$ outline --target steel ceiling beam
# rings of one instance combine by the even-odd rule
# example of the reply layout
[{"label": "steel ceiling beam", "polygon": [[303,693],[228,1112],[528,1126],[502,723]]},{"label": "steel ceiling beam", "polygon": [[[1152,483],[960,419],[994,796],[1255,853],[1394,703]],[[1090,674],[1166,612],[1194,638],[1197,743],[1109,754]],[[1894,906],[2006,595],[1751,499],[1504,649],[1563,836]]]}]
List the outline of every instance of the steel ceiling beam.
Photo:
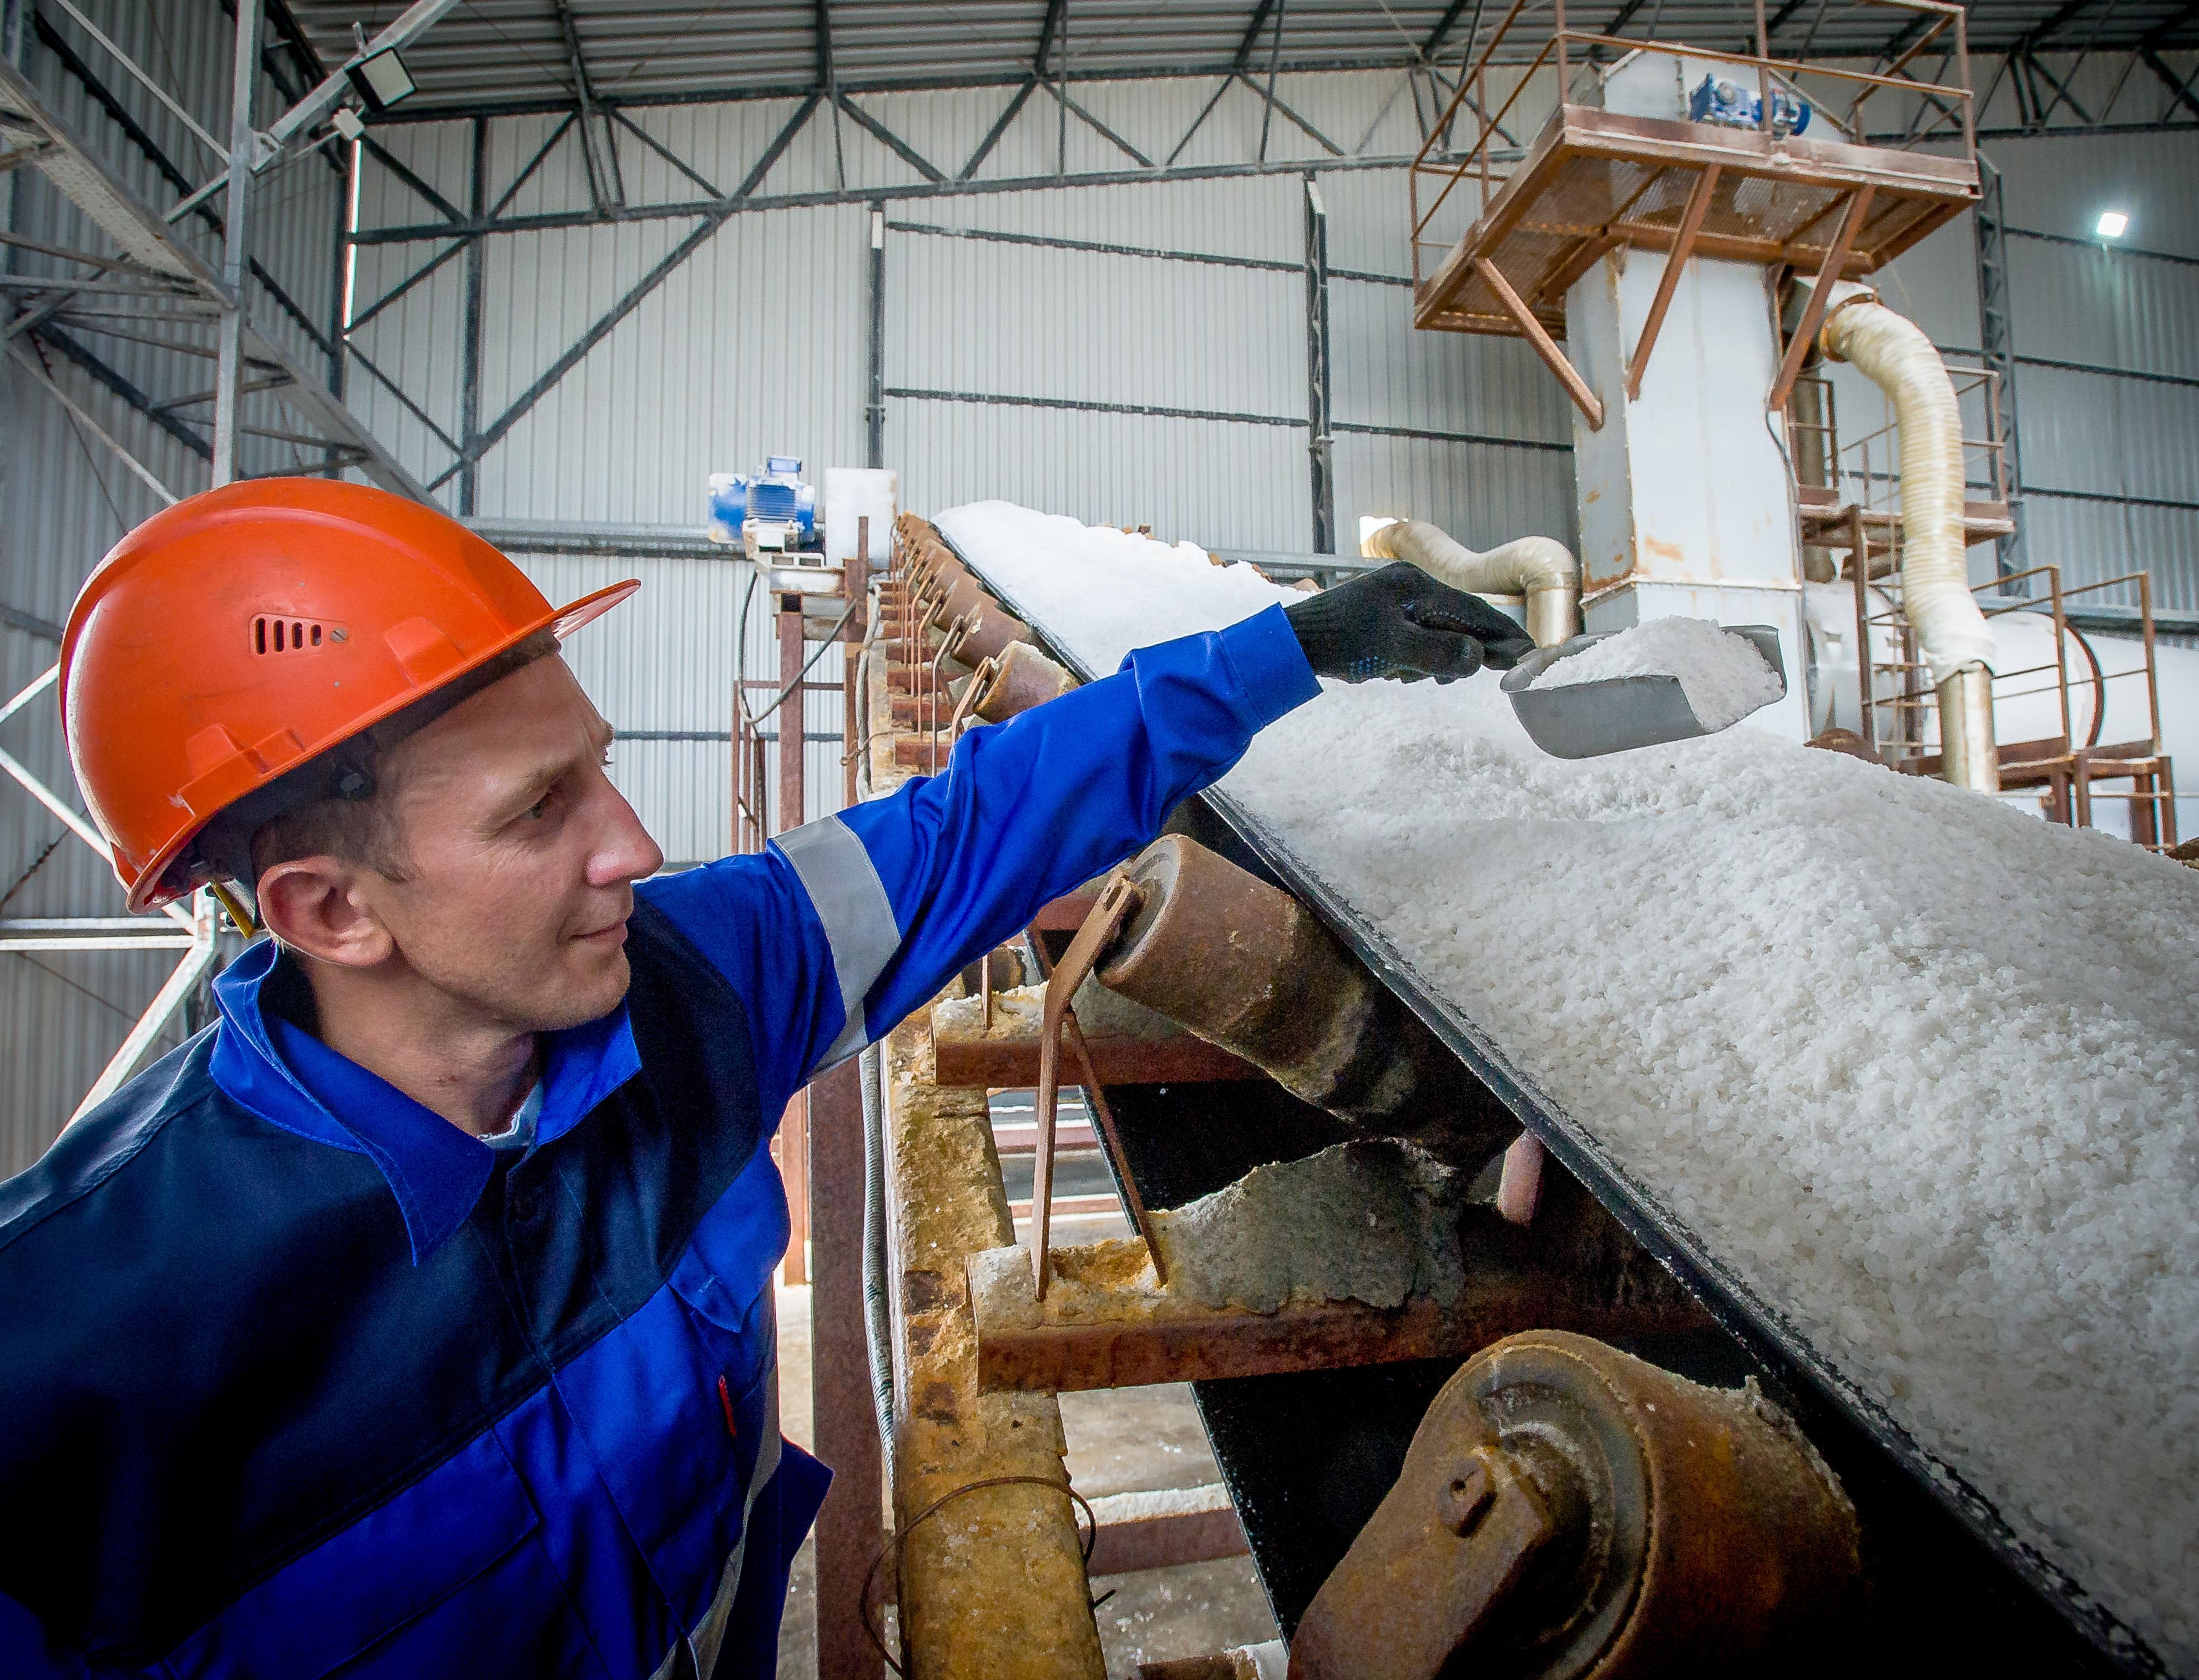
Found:
[{"label": "steel ceiling beam", "polygon": [[2179,79],[2171,68],[2151,47],[2142,47],[2138,53],[2141,61],[2174,95],[2174,102],[2199,118],[2199,97],[2194,97],[2192,78]]},{"label": "steel ceiling beam", "polygon": [[1017,90],[1000,114],[955,178],[965,182],[973,178],[977,171],[996,146],[1038,85],[1039,77],[1034,75],[1026,79]]},{"label": "steel ceiling beam", "polygon": [[1049,0],[1032,62],[1034,73],[1041,79],[1046,75],[1047,60],[1059,38],[1066,8],[1066,0]]},{"label": "steel ceiling beam", "polygon": [[[557,212],[499,219],[474,225],[407,225],[359,230],[349,236],[348,243],[365,246],[423,242],[481,233],[492,235],[540,231],[550,229],[688,218],[726,209],[726,201],[695,200],[631,207],[603,218],[590,211]],[[750,196],[731,207],[735,209],[762,211],[1021,191],[1060,184],[1060,177],[1049,173],[1042,176],[931,182]],[[1266,164],[1254,162],[1081,172],[1069,178],[1076,185],[1100,186],[1168,181],[1209,180],[1302,173],[1308,166],[1302,160],[1282,160]],[[1403,168],[1411,161],[1409,155],[1325,159],[1311,166],[1321,172]],[[1519,148],[1494,149],[1492,163],[1518,162]]]},{"label": "steel ceiling beam", "polygon": [[860,108],[845,94],[837,99],[837,107],[930,182],[936,184],[946,183],[948,178],[885,125]]},{"label": "steel ceiling beam", "polygon": [[565,46],[568,66],[574,78],[575,105],[580,120],[585,171],[592,199],[600,208],[625,203],[625,194],[611,122],[599,105],[584,55],[574,14],[567,0],[549,0]]},{"label": "steel ceiling beam", "polygon": [[[1420,46],[1420,56],[1422,61],[1432,61],[1444,44],[1450,32],[1465,9],[1467,0],[1451,0],[1442,16]],[[1618,29],[1615,24],[1608,32],[1616,33]]]},{"label": "steel ceiling beam", "polygon": [[1258,0],[1231,64],[1233,73],[1243,73],[1250,65],[1260,37],[1280,0]]}]

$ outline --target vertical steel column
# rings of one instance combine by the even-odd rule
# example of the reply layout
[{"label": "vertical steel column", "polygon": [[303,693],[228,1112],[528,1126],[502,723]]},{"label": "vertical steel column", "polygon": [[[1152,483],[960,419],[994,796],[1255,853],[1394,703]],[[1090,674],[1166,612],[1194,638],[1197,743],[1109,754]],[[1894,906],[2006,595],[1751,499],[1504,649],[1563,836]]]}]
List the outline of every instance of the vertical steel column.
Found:
[{"label": "vertical steel column", "polygon": [[801,825],[807,818],[804,754],[806,697],[801,685],[805,646],[801,595],[784,592],[779,598],[779,687],[787,692],[777,709],[779,797],[774,831],[783,833]]},{"label": "vertical steel column", "polygon": [[812,1396],[817,1455],[834,1470],[834,1480],[816,1525],[816,1643],[819,1680],[878,1680],[884,1666],[861,1630],[860,1598],[867,1570],[882,1541],[882,1456],[868,1360],[863,1291],[866,1179],[864,1125],[859,1062],[851,1059],[817,1079],[809,1088],[811,1173],[808,1194],[812,1240]]},{"label": "vertical steel column", "polygon": [[[779,597],[779,687],[784,693],[775,713],[779,754],[779,804],[775,830],[782,834],[801,825],[806,818],[806,694],[803,679],[805,643],[802,596],[784,592]],[[790,1241],[781,1273],[785,1283],[796,1286],[808,1280],[805,1246],[808,1235],[808,1100],[807,1091],[797,1093],[785,1111],[779,1135],[780,1165],[790,1210]]]},{"label": "vertical steel column", "polygon": [[242,326],[248,254],[246,244],[248,202],[256,141],[252,125],[252,103],[258,74],[261,0],[236,0],[229,161],[225,201],[222,277],[228,296],[219,319],[211,481],[216,487],[233,481],[237,471],[239,407],[242,375]]},{"label": "vertical steel column", "polygon": [[853,806],[858,800],[859,751],[866,732],[864,720],[859,715],[859,682],[861,651],[866,638],[867,594],[870,518],[866,515],[858,518],[856,542],[844,565],[843,592],[853,609],[843,633],[843,732],[844,778],[843,806]]},{"label": "vertical steel column", "polygon": [[[2024,569],[2022,493],[2020,467],[2015,335],[2009,287],[2002,177],[1981,152],[1977,156],[1982,194],[1974,212],[1980,317],[1981,360],[1996,376],[2005,494],[2013,531],[1997,541],[1997,571],[2004,580]],[[2028,592],[2027,581],[2016,586]]]},{"label": "vertical steel column", "polygon": [[[478,464],[475,455],[480,434],[484,290],[484,239],[477,233],[470,238],[466,248],[460,439],[465,455],[458,481],[458,513],[467,516],[477,513]],[[478,225],[487,214],[486,180],[488,126],[486,118],[473,118],[469,207],[470,219]]]},{"label": "vertical steel column", "polygon": [[1326,210],[1313,172],[1305,173],[1304,260],[1313,544],[1315,552],[1331,554],[1337,552],[1332,452],[1328,259]]},{"label": "vertical steel column", "polygon": [[871,204],[870,229],[868,394],[866,410],[868,446],[867,466],[878,470],[884,466],[883,435],[884,415],[884,203],[876,200]]}]

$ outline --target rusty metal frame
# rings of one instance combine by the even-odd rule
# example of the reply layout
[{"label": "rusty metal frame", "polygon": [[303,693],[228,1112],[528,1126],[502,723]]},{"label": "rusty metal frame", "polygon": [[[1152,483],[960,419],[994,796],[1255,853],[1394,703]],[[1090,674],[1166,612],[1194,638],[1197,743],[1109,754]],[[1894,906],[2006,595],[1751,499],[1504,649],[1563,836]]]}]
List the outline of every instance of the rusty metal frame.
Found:
[{"label": "rusty metal frame", "polygon": [[1694,243],[1711,205],[1722,171],[1721,165],[1711,164],[1700,172],[1687,203],[1656,292],[1628,365],[1624,384],[1629,400],[1639,398],[1642,377],[1684,269],[1693,253]]},{"label": "rusty metal frame", "polygon": [[1838,231],[1826,252],[1810,297],[1787,349],[1766,405],[1774,411],[1783,410],[1806,355],[1825,318],[1829,303],[1831,284],[1838,277],[1873,202],[1875,190],[1867,185],[1852,195]]},{"label": "rusty metal frame", "polygon": [[1600,430],[1606,417],[1602,402],[1497,268],[1487,257],[1476,257],[1473,263],[1475,271],[1491,289],[1539,356],[1560,381],[1572,400],[1585,416],[1591,430]]},{"label": "rusty metal frame", "polygon": [[[1100,954],[1140,904],[1139,891],[1125,875],[1112,876],[1048,978],[1044,996],[1036,1105],[1037,1134],[1030,1240],[1037,1298],[1043,1300],[1048,1281],[1050,1210],[1059,1100],[1060,1047],[1065,1036],[1071,1038],[1090,1092],[1098,1087],[1088,1049],[1070,1006],[1074,994]],[[1140,1238],[1146,1240],[1158,1279],[1163,1264],[1146,1210],[1129,1179],[1123,1178],[1124,1199]],[[1091,1105],[1119,1162],[1123,1158],[1112,1122],[1102,1099]]]}]

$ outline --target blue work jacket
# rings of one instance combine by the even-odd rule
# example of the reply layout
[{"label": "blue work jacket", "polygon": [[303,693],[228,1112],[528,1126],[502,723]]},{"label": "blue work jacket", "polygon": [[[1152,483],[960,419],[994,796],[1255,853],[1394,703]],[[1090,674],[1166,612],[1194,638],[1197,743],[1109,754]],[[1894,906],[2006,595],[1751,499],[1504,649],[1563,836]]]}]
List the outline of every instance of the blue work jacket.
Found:
[{"label": "blue work jacket", "polygon": [[0,1675],[209,1677],[758,1676],[773,1672],[788,1562],[821,1502],[829,1473],[779,1435],[771,1274],[788,1240],[787,1203],[767,1141],[788,1098],[816,1071],[857,1052],[1053,897],[1148,841],[1175,803],[1228,769],[1261,726],[1318,691],[1286,621],[1274,609],[1233,627],[1133,653],[1118,674],[959,743],[942,773],[781,837],[769,849],[641,884],[630,927],[631,990],[612,1015],[545,1038],[544,1096],[531,1145],[499,1150],[461,1131],[300,1030],[302,977],[269,942],[253,945],[215,983],[221,1018],[67,1131],[36,1167],[0,1187]]}]

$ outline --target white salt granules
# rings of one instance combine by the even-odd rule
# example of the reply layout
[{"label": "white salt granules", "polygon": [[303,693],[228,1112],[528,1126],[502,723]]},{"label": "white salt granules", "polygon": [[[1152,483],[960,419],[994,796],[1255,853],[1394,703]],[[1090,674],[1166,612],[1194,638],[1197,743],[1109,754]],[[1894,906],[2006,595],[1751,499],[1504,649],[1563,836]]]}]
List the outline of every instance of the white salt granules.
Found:
[{"label": "white salt granules", "polygon": [[1753,645],[1710,621],[1687,617],[1668,617],[1646,621],[1551,664],[1528,685],[1537,690],[1642,675],[1670,675],[1677,679],[1691,710],[1706,731],[1720,731],[1782,696],[1778,678]]},{"label": "white salt granules", "polygon": [[[1533,748],[1488,674],[1454,685],[1339,684],[1264,732],[1220,789],[1269,828],[1676,1219],[1922,1445],[1992,1499],[2021,1537],[2085,1586],[2179,1671],[2199,1675],[2199,874],[2117,841],[2048,824],[1977,795],[1743,729],[1596,761],[1557,761]],[[1245,567],[1214,568],[1204,554],[991,502],[939,518],[975,567],[1055,641],[1102,673],[1132,647],[1226,624],[1294,596]]]}]

